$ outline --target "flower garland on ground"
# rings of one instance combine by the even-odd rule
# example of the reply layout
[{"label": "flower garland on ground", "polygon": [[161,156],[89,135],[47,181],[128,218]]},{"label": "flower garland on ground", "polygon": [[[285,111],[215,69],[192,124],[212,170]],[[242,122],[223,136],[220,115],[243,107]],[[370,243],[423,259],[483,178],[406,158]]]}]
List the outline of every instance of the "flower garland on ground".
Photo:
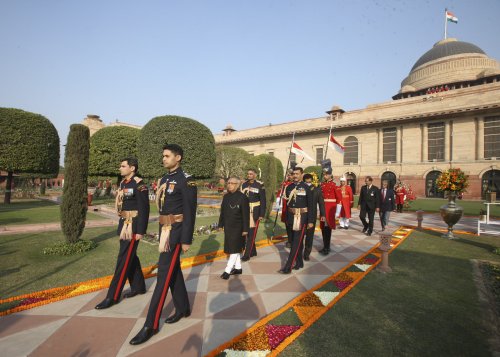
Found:
[{"label": "flower garland on ground", "polygon": [[448,170],[441,173],[436,182],[438,190],[443,191],[447,191],[454,192],[458,194],[461,193],[466,192],[469,185],[469,176],[464,173],[460,168],[452,168]]},{"label": "flower garland on ground", "polygon": [[[367,275],[372,270],[380,263],[382,253],[378,248],[379,243],[367,253],[349,264],[343,269],[294,299],[280,309],[268,315],[259,321],[253,326],[228,342],[220,346],[208,354],[207,357],[238,356],[276,356],[305,331]],[[402,227],[393,234],[391,241],[391,251],[404,241],[413,229]]]},{"label": "flower garland on ground", "polygon": [[[67,286],[59,287],[22,295],[0,300],[0,316],[3,316],[33,308],[80,295],[108,288],[112,278],[112,275],[73,284]],[[227,257],[222,249],[217,251],[181,259],[181,268],[184,269]],[[276,236],[272,241],[266,240],[261,240],[255,243],[257,248],[279,243],[285,239],[281,236]],[[156,276],[157,265],[153,265],[142,269],[145,279]]]}]

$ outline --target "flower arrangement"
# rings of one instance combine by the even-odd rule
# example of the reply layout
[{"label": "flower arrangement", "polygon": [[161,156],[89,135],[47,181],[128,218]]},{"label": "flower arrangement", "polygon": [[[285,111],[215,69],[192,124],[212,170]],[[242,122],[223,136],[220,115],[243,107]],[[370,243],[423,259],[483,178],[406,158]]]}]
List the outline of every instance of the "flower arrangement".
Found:
[{"label": "flower arrangement", "polygon": [[457,193],[461,193],[466,192],[466,188],[469,186],[468,177],[462,170],[458,168],[452,168],[448,170],[443,172],[442,172],[438,179],[436,183],[438,190],[443,191],[449,191]]}]

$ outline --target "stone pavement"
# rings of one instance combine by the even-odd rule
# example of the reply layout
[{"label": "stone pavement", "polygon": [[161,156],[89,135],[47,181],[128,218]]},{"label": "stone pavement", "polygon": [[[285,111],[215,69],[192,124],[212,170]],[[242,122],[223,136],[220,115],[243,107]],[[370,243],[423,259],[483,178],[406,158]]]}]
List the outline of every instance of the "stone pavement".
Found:
[{"label": "stone pavement", "polygon": [[[322,247],[320,235],[316,234],[311,259],[304,268],[289,275],[282,275],[275,273],[284,263],[288,253],[283,243],[258,249],[258,256],[243,264],[243,276],[233,276],[227,281],[219,279],[227,261],[221,260],[183,270],[192,309],[191,317],[183,319],[172,325],[164,325],[162,321],[174,311],[169,293],[163,312],[159,332],[143,345],[131,346],[128,342],[137,333],[144,323],[156,278],[147,279],[147,294],[124,300],[107,310],[95,310],[94,306],[105,297],[106,290],[95,292],[6,316],[0,318],[0,347],[4,356],[193,356],[202,356],[244,331],[260,319],[283,306],[297,296],[330,276],[372,248],[378,241],[378,234],[368,237],[361,233],[359,219],[354,218],[350,230],[336,230],[332,239],[332,253],[326,257],[317,253]],[[387,231],[391,232],[401,224],[415,224],[415,214],[399,214],[393,213],[391,217],[392,224]],[[439,215],[429,215],[424,218],[424,225],[433,225],[443,228]],[[473,232],[477,221],[466,217],[458,228]],[[378,221],[375,226],[376,232],[380,227]]]}]

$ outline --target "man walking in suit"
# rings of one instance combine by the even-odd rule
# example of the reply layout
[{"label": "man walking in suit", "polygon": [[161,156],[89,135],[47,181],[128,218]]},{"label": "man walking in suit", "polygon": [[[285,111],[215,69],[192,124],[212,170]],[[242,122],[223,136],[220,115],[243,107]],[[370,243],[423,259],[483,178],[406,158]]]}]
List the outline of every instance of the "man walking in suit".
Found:
[{"label": "man walking in suit", "polygon": [[383,232],[389,221],[390,213],[395,210],[396,206],[395,205],[395,194],[394,190],[388,187],[388,182],[384,180],[382,183],[382,187],[380,191],[380,212],[379,212],[382,229]]},{"label": "man walking in suit", "polygon": [[[363,233],[365,233],[370,237],[373,231],[374,218],[375,212],[379,212],[380,199],[379,196],[379,189],[372,184],[373,180],[371,176],[367,176],[365,180],[366,185],[361,188],[358,205],[358,209],[360,210],[360,218],[363,225]],[[368,214],[368,222],[365,220]]]}]

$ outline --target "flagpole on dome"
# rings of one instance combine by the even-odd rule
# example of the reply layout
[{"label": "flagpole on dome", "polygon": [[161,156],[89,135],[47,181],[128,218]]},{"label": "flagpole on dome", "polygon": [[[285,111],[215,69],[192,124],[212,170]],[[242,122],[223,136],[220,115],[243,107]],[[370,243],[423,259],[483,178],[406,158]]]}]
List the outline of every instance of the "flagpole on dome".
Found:
[{"label": "flagpole on dome", "polygon": [[447,22],[448,24],[447,11],[448,11],[446,7],[445,9],[445,22],[444,37],[445,41],[447,38]]}]

